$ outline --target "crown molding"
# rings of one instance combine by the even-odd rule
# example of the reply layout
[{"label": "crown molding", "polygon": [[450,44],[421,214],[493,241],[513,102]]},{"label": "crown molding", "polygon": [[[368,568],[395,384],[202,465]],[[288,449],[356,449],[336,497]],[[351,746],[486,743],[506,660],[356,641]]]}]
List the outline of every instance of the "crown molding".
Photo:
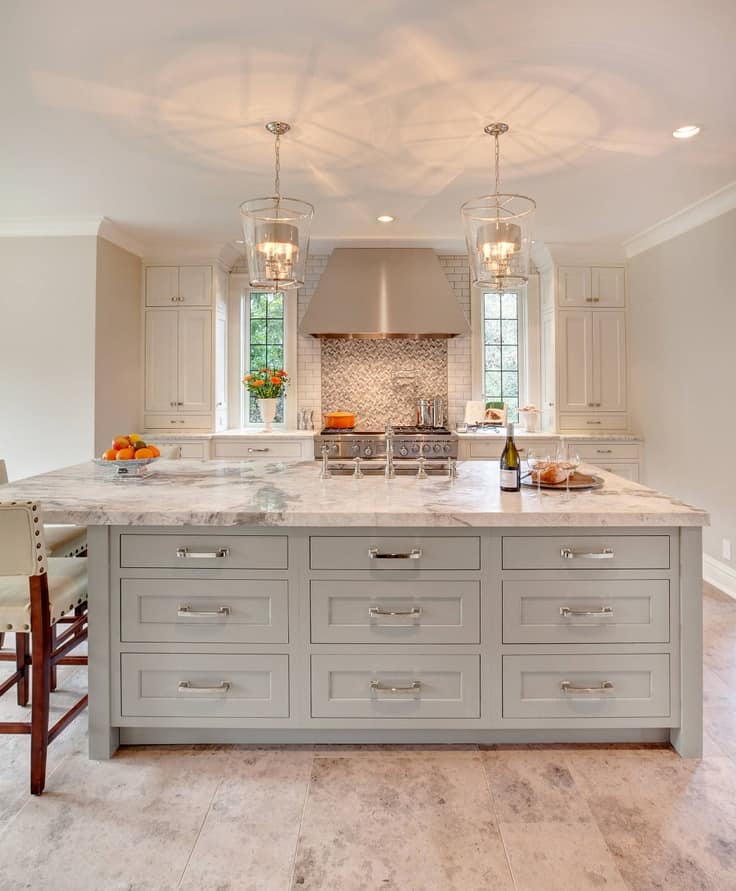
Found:
[{"label": "crown molding", "polygon": [[96,217],[79,217],[75,218],[50,218],[0,219],[0,237],[56,237],[97,236],[99,229],[104,218]]},{"label": "crown molding", "polygon": [[623,243],[627,258],[632,257],[716,218],[736,208],[736,180],[637,234]]},{"label": "crown molding", "polygon": [[141,258],[145,255],[145,248],[132,236],[126,231],[107,217],[103,217],[99,223],[97,234],[100,237]]},{"label": "crown molding", "polygon": [[393,237],[381,236],[371,237],[320,236],[310,239],[310,252],[322,255],[330,253],[334,248],[429,248],[434,249],[436,253],[456,255],[467,252],[464,239],[453,236],[432,238],[428,237],[415,237],[397,236]]}]

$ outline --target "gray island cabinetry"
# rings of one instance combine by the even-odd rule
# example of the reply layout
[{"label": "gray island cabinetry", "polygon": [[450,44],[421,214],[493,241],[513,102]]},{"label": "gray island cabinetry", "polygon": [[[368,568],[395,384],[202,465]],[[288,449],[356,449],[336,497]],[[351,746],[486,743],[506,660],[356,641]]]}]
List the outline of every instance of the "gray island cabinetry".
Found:
[{"label": "gray island cabinetry", "polygon": [[660,741],[669,739],[684,756],[699,756],[702,744],[701,527],[708,517],[701,511],[609,474],[604,489],[572,496],[499,493],[496,466],[481,461],[461,465],[458,479],[318,479],[314,463],[211,462],[197,466],[161,461],[147,480],[117,482],[85,464],[0,488],[0,496],[39,499],[50,521],[86,522],[90,531],[90,749],[92,757],[107,758],[119,744],[166,742],[431,742]]}]

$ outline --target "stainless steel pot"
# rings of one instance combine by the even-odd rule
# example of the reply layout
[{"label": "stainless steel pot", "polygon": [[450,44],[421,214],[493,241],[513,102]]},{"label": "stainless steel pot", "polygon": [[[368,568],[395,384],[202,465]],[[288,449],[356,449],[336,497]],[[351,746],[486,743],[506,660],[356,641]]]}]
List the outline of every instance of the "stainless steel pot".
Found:
[{"label": "stainless steel pot", "polygon": [[417,398],[416,415],[416,425],[420,427],[431,427],[435,426],[434,421],[434,400],[430,398]]}]

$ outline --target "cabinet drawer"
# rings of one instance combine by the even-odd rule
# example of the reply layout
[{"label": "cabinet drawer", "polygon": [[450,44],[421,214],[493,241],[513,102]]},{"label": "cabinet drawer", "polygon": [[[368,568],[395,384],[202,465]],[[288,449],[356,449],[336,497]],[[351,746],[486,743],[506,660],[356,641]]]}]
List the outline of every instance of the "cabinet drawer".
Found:
[{"label": "cabinet drawer", "polygon": [[639,482],[639,464],[619,462],[618,463],[606,464],[598,463],[600,469],[612,474],[622,477],[624,479],[635,482]]},{"label": "cabinet drawer", "polygon": [[[498,440],[475,441],[471,440],[469,446],[469,453],[471,458],[500,458],[502,452],[505,444],[505,438],[498,437]],[[545,450],[554,456],[558,444],[552,440],[525,440],[523,436],[519,436],[516,439],[519,453],[523,455],[531,448]]]},{"label": "cabinet drawer", "polygon": [[596,579],[556,581],[528,580],[504,580],[503,585],[503,643],[538,643],[563,644],[629,642],[664,643],[669,641],[669,580],[605,580]]},{"label": "cabinet drawer", "polygon": [[255,439],[251,440],[225,441],[213,440],[213,454],[215,458],[300,458],[302,454],[301,443],[297,441],[267,441]]},{"label": "cabinet drawer", "polygon": [[312,716],[317,717],[364,718],[477,718],[480,713],[479,684],[479,655],[375,655],[352,654],[348,655],[312,655]]},{"label": "cabinet drawer", "polygon": [[279,580],[265,580],[123,579],[121,583],[121,639],[126,642],[269,643],[288,643],[288,582]]},{"label": "cabinet drawer", "polygon": [[560,420],[559,429],[564,432],[569,430],[578,431],[626,430],[628,425],[628,417],[625,413],[560,413]]},{"label": "cabinet drawer", "polygon": [[402,570],[476,570],[480,568],[480,539],[476,537],[407,537],[395,536],[388,537],[374,536],[369,537],[311,536],[310,541],[310,564],[312,569],[397,571]]},{"label": "cabinet drawer", "polygon": [[555,569],[574,570],[649,569],[668,569],[670,565],[670,539],[668,535],[620,535],[580,536],[575,534],[567,536],[503,536],[503,569]]},{"label": "cabinet drawer", "polygon": [[577,655],[516,655],[503,657],[503,718],[615,718],[666,717],[670,715],[669,654]]},{"label": "cabinet drawer", "polygon": [[288,565],[287,537],[263,535],[227,535],[200,536],[189,534],[148,534],[122,533],[121,538],[121,567],[141,568],[210,569],[286,569]]},{"label": "cabinet drawer", "polygon": [[243,718],[248,717],[289,717],[288,681],[288,655],[152,654],[123,653],[121,657],[122,716]]},{"label": "cabinet drawer", "polygon": [[311,581],[311,637],[313,643],[391,643],[414,644],[437,643],[480,643],[480,582],[346,581]]},{"label": "cabinet drawer", "polygon": [[204,459],[206,456],[206,443],[200,443],[182,442],[179,447],[180,449],[180,457],[183,459]]},{"label": "cabinet drawer", "polygon": [[638,462],[640,458],[640,452],[639,445],[635,443],[584,442],[573,442],[569,444],[584,460],[597,464],[610,461],[619,461]]},{"label": "cabinet drawer", "polygon": [[211,416],[208,414],[194,415],[190,414],[169,414],[155,415],[147,414],[144,418],[144,425],[146,430],[165,430],[169,432],[190,429],[195,429],[210,430],[212,425]]}]

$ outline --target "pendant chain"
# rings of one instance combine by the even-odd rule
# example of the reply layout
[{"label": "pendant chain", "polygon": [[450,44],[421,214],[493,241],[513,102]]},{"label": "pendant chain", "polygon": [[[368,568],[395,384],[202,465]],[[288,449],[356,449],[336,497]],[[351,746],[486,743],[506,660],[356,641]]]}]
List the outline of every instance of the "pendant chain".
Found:
[{"label": "pendant chain", "polygon": [[494,136],[495,144],[495,191],[497,195],[500,193],[500,159],[499,136],[497,132]]},{"label": "pendant chain", "polygon": [[275,178],[274,185],[276,198],[280,200],[280,135],[277,133],[275,137]]}]

